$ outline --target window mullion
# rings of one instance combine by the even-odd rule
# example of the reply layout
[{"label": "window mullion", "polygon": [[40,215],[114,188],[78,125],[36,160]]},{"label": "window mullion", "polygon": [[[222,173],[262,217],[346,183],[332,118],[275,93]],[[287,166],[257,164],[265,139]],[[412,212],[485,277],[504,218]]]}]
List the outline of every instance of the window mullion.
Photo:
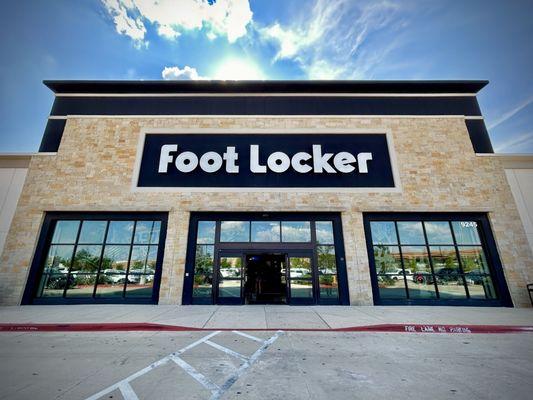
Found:
[{"label": "window mullion", "polygon": [[435,287],[437,300],[438,298],[439,300],[440,296],[439,291],[437,283],[437,279],[435,273],[432,259],[430,250],[429,243],[425,226],[425,221],[422,221],[423,232],[428,258],[429,264],[430,262],[430,267],[433,279],[433,283]]}]

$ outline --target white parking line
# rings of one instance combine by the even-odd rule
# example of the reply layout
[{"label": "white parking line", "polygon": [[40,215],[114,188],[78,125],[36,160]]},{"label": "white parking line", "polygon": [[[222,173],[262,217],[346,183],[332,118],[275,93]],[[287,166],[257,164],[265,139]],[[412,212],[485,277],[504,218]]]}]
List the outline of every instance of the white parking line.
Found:
[{"label": "white parking line", "polygon": [[276,334],[266,341],[264,343],[249,359],[249,360],[242,365],[220,388],[220,390],[211,396],[210,400],[217,400],[237,381],[239,377],[243,375],[246,370],[254,364],[257,360],[268,348],[272,344],[276,341],[283,332],[284,331],[277,331]]},{"label": "white parking line", "polygon": [[177,356],[171,356],[172,360],[203,386],[214,394],[220,390],[220,387],[210,381],[202,374],[189,364]]},{"label": "white parking line", "polygon": [[[175,352],[170,354],[99,392],[87,398],[86,400],[96,400],[117,389],[120,391],[125,400],[140,400],[130,384],[131,381],[151,371],[160,366],[172,361],[182,368],[186,373],[198,382],[205,388],[211,392],[210,400],[218,400],[237,380],[266,351],[269,346],[277,340],[284,331],[277,331],[275,335],[265,341],[250,335],[237,331],[232,331],[233,333],[261,343],[263,345],[249,358],[241,354],[209,340],[220,333],[222,331],[215,331]],[[212,382],[208,378],[178,356],[200,344],[204,343],[214,348],[239,359],[245,362],[220,386]]]},{"label": "white parking line", "polygon": [[243,332],[237,331],[236,332],[235,330],[231,332],[244,337],[255,341],[258,342],[264,342],[264,340],[248,334]]},{"label": "white parking line", "polygon": [[248,357],[245,356],[230,349],[213,342],[209,341],[211,340],[206,340],[204,343],[209,345],[234,357],[237,358],[241,359],[243,361],[248,361]]},{"label": "white parking line", "polygon": [[126,382],[122,382],[118,387],[124,399],[125,400],[139,400],[138,396],[136,394],[130,384]]}]

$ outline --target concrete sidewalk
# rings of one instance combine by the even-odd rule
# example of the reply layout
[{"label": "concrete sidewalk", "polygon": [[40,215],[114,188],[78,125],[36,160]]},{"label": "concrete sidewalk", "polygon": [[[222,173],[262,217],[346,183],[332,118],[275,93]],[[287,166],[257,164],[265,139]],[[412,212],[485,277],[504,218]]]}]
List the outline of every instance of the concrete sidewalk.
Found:
[{"label": "concrete sidewalk", "polygon": [[533,326],[533,308],[485,308],[463,307],[380,306],[358,307],[336,306],[318,306],[296,307],[271,305],[229,306],[99,305],[68,305],[66,306],[26,306],[0,307],[0,324],[21,323],[151,323],[210,329],[332,329],[349,327],[388,324],[507,325],[516,325]]}]

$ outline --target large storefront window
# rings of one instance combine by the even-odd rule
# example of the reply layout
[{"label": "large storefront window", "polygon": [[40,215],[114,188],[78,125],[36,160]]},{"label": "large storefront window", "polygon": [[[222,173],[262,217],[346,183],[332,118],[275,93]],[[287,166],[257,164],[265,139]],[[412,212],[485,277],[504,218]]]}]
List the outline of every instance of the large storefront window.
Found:
[{"label": "large storefront window", "polygon": [[158,289],[162,251],[161,242],[166,218],[162,218],[158,215],[138,214],[90,214],[52,213],[47,215],[41,237],[45,249],[44,254],[37,254],[35,280],[30,280],[28,290],[32,292],[32,303],[89,302],[157,302],[157,294],[154,288]]},{"label": "large storefront window", "polygon": [[379,214],[365,215],[365,225],[372,267],[372,277],[374,285],[374,296],[377,304],[399,304],[406,303],[421,304],[446,303],[469,304],[478,303],[495,304],[502,301],[502,292],[506,291],[505,282],[497,276],[494,266],[489,263],[487,243],[483,238],[490,234],[485,216],[478,215],[468,216],[457,214],[437,215],[423,214],[418,216],[406,214],[389,215]]},{"label": "large storefront window", "polygon": [[188,304],[252,304],[257,303],[296,304],[348,304],[347,289],[339,216],[334,214],[288,214],[265,213],[231,214],[199,213],[192,215],[190,230],[195,233],[193,248],[189,248],[183,303]]}]

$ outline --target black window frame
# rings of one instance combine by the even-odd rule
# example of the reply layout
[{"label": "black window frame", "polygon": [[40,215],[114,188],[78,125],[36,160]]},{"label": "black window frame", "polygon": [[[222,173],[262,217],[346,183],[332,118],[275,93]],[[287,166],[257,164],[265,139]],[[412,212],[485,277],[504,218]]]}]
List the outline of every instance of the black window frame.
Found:
[{"label": "black window frame", "polygon": [[[429,305],[452,306],[475,306],[492,307],[496,306],[513,307],[513,303],[509,291],[487,213],[457,212],[373,212],[363,213],[363,219],[369,263],[374,305]],[[471,298],[465,299],[394,299],[390,298],[384,299],[380,297],[376,267],[375,263],[370,223],[377,221],[389,221],[402,222],[406,221],[417,222],[422,221],[426,222],[437,221],[472,221],[477,222],[481,245],[484,250],[495,289],[498,295],[498,299],[475,299]],[[401,247],[399,241],[396,246]],[[425,246],[428,247],[427,240]]]},{"label": "black window frame", "polygon": [[[166,237],[168,218],[168,212],[54,212],[45,213],[34,255],[21,303],[23,305],[94,304],[158,304]],[[152,297],[122,297],[118,298],[106,297],[100,298],[94,297],[35,297],[38,289],[44,263],[46,262],[47,254],[50,247],[55,226],[58,220],[104,220],[108,221],[131,220],[139,221],[148,220],[155,220],[161,222],[152,293]],[[132,242],[134,233],[132,232]]]}]

